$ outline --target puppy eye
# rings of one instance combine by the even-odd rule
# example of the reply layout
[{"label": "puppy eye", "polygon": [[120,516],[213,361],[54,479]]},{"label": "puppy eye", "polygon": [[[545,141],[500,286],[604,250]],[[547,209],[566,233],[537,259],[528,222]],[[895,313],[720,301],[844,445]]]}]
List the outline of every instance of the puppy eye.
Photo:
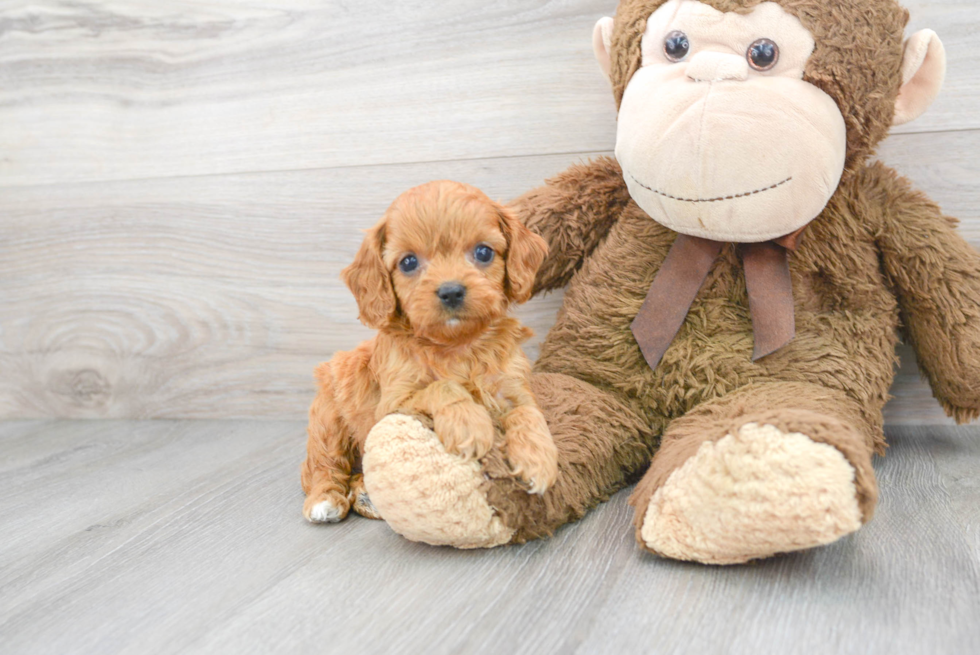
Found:
[{"label": "puppy eye", "polygon": [[775,42],[767,38],[763,38],[756,41],[749,46],[747,53],[747,58],[749,63],[752,68],[758,71],[766,71],[772,69],[778,61],[779,55],[779,48]]},{"label": "puppy eye", "polygon": [[686,34],[680,31],[672,31],[665,37],[664,46],[664,52],[667,59],[673,62],[678,62],[684,59],[690,51],[690,43]]},{"label": "puppy eye", "polygon": [[478,262],[484,264],[488,264],[493,260],[495,253],[493,249],[490,246],[483,244],[476,246],[473,252],[474,259]]},{"label": "puppy eye", "polygon": [[408,254],[401,259],[398,264],[401,271],[406,274],[414,272],[418,267],[419,262],[415,254]]}]

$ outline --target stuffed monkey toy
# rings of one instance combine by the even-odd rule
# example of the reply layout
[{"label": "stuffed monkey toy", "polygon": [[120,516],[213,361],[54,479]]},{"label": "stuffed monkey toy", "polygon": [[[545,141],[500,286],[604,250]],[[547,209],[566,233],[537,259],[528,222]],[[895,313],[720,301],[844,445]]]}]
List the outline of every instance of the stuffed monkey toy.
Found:
[{"label": "stuffed monkey toy", "polygon": [[370,433],[364,459],[365,484],[375,505],[394,530],[410,539],[462,547],[486,547],[547,536],[643,474],[630,500],[639,546],[665,557],[709,563],[738,563],[833,542],[871,520],[878,494],[871,456],[885,449],[882,412],[893,377],[897,337],[911,344],[939,403],[960,423],[980,416],[980,256],[955,232],[956,221],[887,166],[869,159],[890,128],[918,117],[938,94],[945,72],[944,46],[928,29],[903,40],[908,14],[895,0],[622,0],[615,15],[597,23],[592,45],[619,107],[615,156],[575,166],[512,203],[524,223],[547,240],[550,250],[536,280],[537,293],[568,286],[558,318],[542,347],[532,385],[559,450],[559,482],[543,496],[530,495],[507,471],[505,453],[493,451],[478,463],[448,455],[428,428],[408,416],[388,416]]}]

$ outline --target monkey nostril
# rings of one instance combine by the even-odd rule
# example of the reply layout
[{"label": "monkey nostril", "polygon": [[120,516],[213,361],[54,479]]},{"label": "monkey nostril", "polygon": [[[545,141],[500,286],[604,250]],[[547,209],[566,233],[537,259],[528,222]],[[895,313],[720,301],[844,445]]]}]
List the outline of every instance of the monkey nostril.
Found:
[{"label": "monkey nostril", "polygon": [[466,288],[461,284],[457,282],[450,282],[440,285],[436,293],[444,306],[451,309],[455,309],[462,305],[464,299],[466,294]]}]

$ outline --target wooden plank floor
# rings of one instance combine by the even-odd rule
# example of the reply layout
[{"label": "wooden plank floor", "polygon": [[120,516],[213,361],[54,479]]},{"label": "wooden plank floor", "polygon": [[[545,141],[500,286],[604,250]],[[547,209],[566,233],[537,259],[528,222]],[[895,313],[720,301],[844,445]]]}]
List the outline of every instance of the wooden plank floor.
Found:
[{"label": "wooden plank floor", "polygon": [[463,551],[412,544],[394,535],[385,524],[355,517],[335,526],[310,526],[302,520],[297,468],[304,451],[301,422],[159,421],[21,421],[0,423],[0,649],[4,653],[537,653],[788,653],[923,654],[976,652],[980,629],[980,435],[976,430],[944,427],[890,429],[890,454],[876,463],[883,494],[875,519],[857,534],[828,547],[747,566],[719,568],[663,561],[636,549],[624,492],[550,540],[486,551]]}]

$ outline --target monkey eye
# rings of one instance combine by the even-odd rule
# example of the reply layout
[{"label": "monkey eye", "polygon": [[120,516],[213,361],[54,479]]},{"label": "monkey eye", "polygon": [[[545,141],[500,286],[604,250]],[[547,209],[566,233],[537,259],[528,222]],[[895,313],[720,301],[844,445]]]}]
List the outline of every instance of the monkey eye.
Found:
[{"label": "monkey eye", "polygon": [[416,254],[409,253],[400,260],[398,265],[400,270],[405,274],[409,274],[415,271],[418,267],[419,263]]},{"label": "monkey eye", "polygon": [[684,59],[690,51],[690,43],[686,34],[680,31],[672,31],[665,37],[664,46],[664,52],[667,59],[673,62],[678,62]]},{"label": "monkey eye", "polygon": [[752,68],[758,71],[766,71],[772,69],[776,64],[779,57],[779,48],[775,42],[766,38],[762,38],[752,43],[749,47],[747,53],[748,62]]},{"label": "monkey eye", "polygon": [[480,244],[474,249],[473,254],[475,260],[480,263],[487,264],[493,260],[495,253],[493,249],[488,245],[484,244]]}]

